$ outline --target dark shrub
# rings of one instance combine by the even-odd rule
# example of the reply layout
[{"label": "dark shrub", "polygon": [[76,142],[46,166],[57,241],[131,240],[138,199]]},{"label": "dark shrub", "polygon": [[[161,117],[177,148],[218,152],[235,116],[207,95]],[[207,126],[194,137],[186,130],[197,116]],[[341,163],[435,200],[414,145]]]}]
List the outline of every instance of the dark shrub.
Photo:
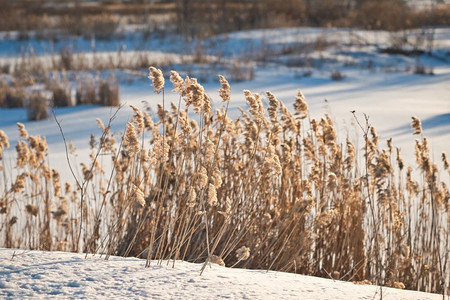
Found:
[{"label": "dark shrub", "polygon": [[27,110],[28,120],[32,121],[35,120],[40,120],[47,119],[49,114],[48,113],[48,102],[46,98],[40,93],[32,93],[29,99],[28,98]]}]

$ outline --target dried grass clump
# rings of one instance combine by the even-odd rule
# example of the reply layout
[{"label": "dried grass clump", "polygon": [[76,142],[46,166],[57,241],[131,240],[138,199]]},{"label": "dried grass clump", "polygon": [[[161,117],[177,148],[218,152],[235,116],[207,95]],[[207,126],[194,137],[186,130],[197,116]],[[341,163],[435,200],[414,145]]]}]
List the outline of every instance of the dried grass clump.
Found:
[{"label": "dried grass clump", "polygon": [[414,135],[422,134],[422,127],[420,119],[416,118],[418,117],[413,116],[412,119],[412,125],[411,125],[414,130]]},{"label": "dried grass clump", "polygon": [[255,66],[250,62],[243,62],[239,60],[234,60],[230,65],[228,69],[229,77],[230,81],[240,82],[242,81],[253,80],[255,75]]},{"label": "dried grass clump", "polygon": [[109,80],[105,81],[101,80],[98,84],[98,103],[103,106],[119,106],[120,104],[119,93],[119,85],[115,80],[113,76],[111,76]]},{"label": "dried grass clump", "polygon": [[[0,172],[1,181],[11,183],[0,187],[0,246],[88,252],[130,256],[145,256],[148,265],[154,259],[183,260],[249,268],[285,271],[357,282],[369,282],[402,288],[443,293],[448,286],[450,244],[449,240],[450,194],[441,172],[448,172],[448,157],[443,154],[441,170],[431,159],[428,139],[423,136],[418,119],[413,119],[414,131],[422,134],[416,143],[416,167],[407,166],[390,139],[384,147],[375,129],[367,124],[360,124],[364,135],[363,149],[348,139],[340,140],[333,119],[327,114],[320,119],[310,119],[306,100],[300,90],[296,98],[293,114],[274,94],[259,95],[247,90],[242,95],[250,107],[234,119],[229,118],[230,86],[224,77],[220,77],[221,86],[218,95],[223,104],[213,113],[211,99],[195,78],[183,78],[173,70],[170,79],[180,102],[171,104],[169,109],[160,104],[155,119],[132,105],[134,115],[122,136],[115,137],[109,128],[113,115],[107,125],[98,119],[99,127],[103,132],[100,138],[91,137],[91,161],[82,163],[75,185],[60,182],[59,173],[47,166],[47,147],[43,138],[27,136],[20,127],[22,137],[17,144],[17,161],[12,182],[3,179],[11,172]],[[160,91],[165,89],[158,69],[150,69],[155,88]],[[9,146],[7,137],[0,131],[0,151]],[[268,99],[267,113],[262,103]]]},{"label": "dried grass clump", "polygon": [[47,119],[49,114],[48,113],[48,101],[41,93],[37,92],[36,93],[32,93],[27,101],[27,106],[26,104],[28,120],[40,120]]},{"label": "dried grass clump", "polygon": [[95,104],[105,106],[119,106],[120,104],[119,84],[116,81],[112,73],[108,80],[90,78],[92,77],[82,78],[79,82],[76,91],[76,105],[91,104]]},{"label": "dried grass clump", "polygon": [[0,79],[0,107],[11,108],[24,107],[24,99],[26,96],[26,92],[23,85],[18,82],[13,82],[12,84],[8,84],[4,79]]},{"label": "dried grass clump", "polygon": [[82,78],[78,83],[76,90],[76,105],[91,104],[95,104],[97,101],[97,94],[95,81],[87,78]]},{"label": "dried grass clump", "polygon": [[344,74],[339,70],[335,69],[337,70],[332,70],[330,73],[330,78],[335,81],[341,81],[345,78],[345,74]]},{"label": "dried grass clump", "polygon": [[64,107],[71,106],[73,105],[72,100],[72,92],[71,88],[67,83],[56,81],[55,81],[51,83],[49,88],[52,93],[52,103],[54,107]]}]

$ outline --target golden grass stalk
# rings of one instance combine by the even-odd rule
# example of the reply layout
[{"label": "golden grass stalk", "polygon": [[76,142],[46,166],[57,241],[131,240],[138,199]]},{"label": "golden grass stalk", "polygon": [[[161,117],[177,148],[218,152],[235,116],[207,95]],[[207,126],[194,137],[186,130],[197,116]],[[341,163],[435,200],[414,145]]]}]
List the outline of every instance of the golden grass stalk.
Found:
[{"label": "golden grass stalk", "polygon": [[154,67],[149,67],[149,73],[148,78],[153,81],[154,91],[158,94],[163,90],[165,81],[163,74],[161,70]]},{"label": "golden grass stalk", "polygon": [[[416,166],[408,166],[401,156],[401,151],[390,141],[385,145],[366,119],[366,123],[360,124],[364,137],[364,151],[358,151],[360,145],[337,133],[332,117],[328,115],[316,120],[308,118],[308,106],[302,92],[298,93],[292,111],[271,92],[266,93],[269,103],[266,114],[260,94],[243,91],[249,108],[232,120],[226,111],[230,102],[229,85],[224,77],[220,77],[219,97],[227,105],[213,113],[211,99],[195,78],[182,79],[177,72],[171,72],[171,80],[180,102],[167,111],[161,105],[155,120],[132,105],[133,120],[126,124],[124,135],[115,138],[108,125],[97,122],[104,132],[100,138],[91,138],[92,153],[88,162],[81,162],[79,181],[64,183],[64,192],[59,174],[62,170],[49,168],[48,147],[44,138],[33,136],[17,141],[15,166],[5,165],[0,172],[0,247],[33,248],[123,255],[144,256],[149,260],[180,259],[195,262],[216,262],[230,266],[285,271],[352,281],[370,282],[425,291],[444,292],[448,284],[450,258],[449,221],[449,192],[442,171],[448,171],[448,157],[442,154],[443,168],[439,169],[432,159],[428,140],[424,136],[416,142]],[[163,89],[162,73],[150,68],[156,91]],[[9,147],[8,137],[0,130],[0,151]],[[414,119],[414,133],[421,133],[420,120]],[[105,173],[111,163],[111,172]]]}]

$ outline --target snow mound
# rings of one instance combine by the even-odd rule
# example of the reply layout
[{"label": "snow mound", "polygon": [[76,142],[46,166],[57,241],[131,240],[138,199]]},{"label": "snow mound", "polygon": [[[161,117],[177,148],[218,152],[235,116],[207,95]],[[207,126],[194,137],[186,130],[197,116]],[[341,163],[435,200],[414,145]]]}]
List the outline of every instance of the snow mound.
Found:
[{"label": "snow mound", "polygon": [[[380,287],[365,285],[356,285],[352,283],[287,273],[256,270],[232,269],[213,264],[200,276],[201,264],[177,261],[173,268],[173,261],[163,261],[161,265],[154,261],[149,268],[145,268],[145,260],[134,258],[112,257],[108,260],[98,256],[89,255],[86,259],[83,254],[73,253],[35,251],[6,249],[0,249],[0,299],[22,299],[27,298],[40,299],[57,298],[94,299],[119,298],[184,299],[332,299],[378,299],[380,295]],[[383,299],[442,299],[440,295],[389,288],[383,288]]]}]

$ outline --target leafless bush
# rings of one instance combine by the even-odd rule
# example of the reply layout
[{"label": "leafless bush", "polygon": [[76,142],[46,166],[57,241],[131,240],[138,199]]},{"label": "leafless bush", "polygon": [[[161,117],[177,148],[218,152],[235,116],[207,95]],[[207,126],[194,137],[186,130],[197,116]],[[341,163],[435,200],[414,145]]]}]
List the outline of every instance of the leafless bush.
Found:
[{"label": "leafless bush", "polygon": [[72,100],[72,91],[70,85],[56,81],[50,84],[50,90],[52,93],[52,102],[53,106],[58,107],[64,107],[71,106],[73,105]]},{"label": "leafless bush", "polygon": [[97,103],[96,86],[95,81],[83,78],[78,83],[76,91],[76,103],[77,105],[90,104],[95,104]]},{"label": "leafless bush", "polygon": [[21,84],[17,82],[13,83],[8,83],[2,79],[0,79],[0,107],[12,108],[23,107],[24,103],[23,104],[26,93],[25,88]]},{"label": "leafless bush", "polygon": [[418,62],[414,65],[413,72],[414,74],[423,75],[434,75],[433,69],[426,66],[419,62]]},{"label": "leafless bush", "polygon": [[119,84],[115,81],[113,77],[108,80],[101,80],[98,84],[99,104],[103,106],[119,106],[120,104],[119,93]]},{"label": "leafless bush", "polygon": [[26,104],[28,120],[35,121],[46,119],[48,118],[48,101],[42,94],[38,92],[33,92],[35,93],[31,93],[31,94],[27,100],[27,106]]},{"label": "leafless bush", "polygon": [[4,74],[9,74],[11,71],[11,65],[8,63],[6,63],[0,66],[0,72]]},{"label": "leafless bush", "polygon": [[330,74],[330,78],[335,81],[340,81],[344,79],[345,77],[345,76],[340,70],[336,69],[337,70],[332,70]]},{"label": "leafless bush", "polygon": [[255,67],[253,63],[249,62],[244,62],[239,60],[235,60],[230,64],[229,65],[228,72],[230,81],[234,81],[237,82],[242,81],[253,80],[255,75],[254,73],[255,71]]},{"label": "leafless bush", "polygon": [[119,84],[115,81],[114,76],[111,75],[109,79],[107,80],[88,78],[84,78],[79,81],[76,92],[76,101],[77,105],[86,104],[96,104],[104,106],[120,106],[119,91]]},{"label": "leafless bush", "polygon": [[67,48],[62,49],[59,54],[60,60],[60,70],[73,70],[74,66],[74,64],[73,59],[74,61],[73,55],[70,49],[66,47]]}]

